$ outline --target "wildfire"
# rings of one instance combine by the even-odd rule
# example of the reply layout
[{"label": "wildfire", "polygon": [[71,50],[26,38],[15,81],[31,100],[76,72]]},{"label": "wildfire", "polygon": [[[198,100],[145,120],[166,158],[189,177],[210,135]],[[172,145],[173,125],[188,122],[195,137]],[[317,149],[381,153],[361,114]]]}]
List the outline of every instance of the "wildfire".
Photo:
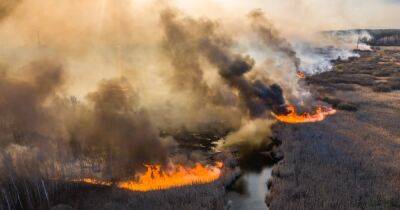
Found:
[{"label": "wildfire", "polygon": [[301,71],[297,71],[296,73],[297,77],[302,79],[305,78],[305,73]]},{"label": "wildfire", "polygon": [[287,109],[289,113],[284,115],[277,115],[273,113],[272,113],[275,117],[278,120],[282,122],[295,124],[293,123],[308,123],[321,121],[325,119],[327,115],[332,115],[336,113],[336,109],[320,106],[316,108],[315,113],[312,114],[310,113],[297,114],[295,106],[291,105],[287,105]]},{"label": "wildfire", "polygon": [[165,189],[173,187],[177,187],[186,185],[208,183],[216,180],[220,177],[221,173],[221,169],[224,165],[220,162],[217,162],[216,166],[204,166],[198,162],[193,168],[188,168],[181,165],[175,165],[171,170],[167,171],[162,171],[160,165],[146,165],[147,171],[143,174],[139,175],[137,181],[126,181],[119,184],[118,186],[122,188],[131,190],[136,191],[145,191]]},{"label": "wildfire", "polygon": [[[211,182],[217,180],[221,175],[221,170],[223,166],[223,162],[218,162],[213,166],[205,166],[197,162],[194,167],[186,167],[182,165],[173,165],[170,169],[163,171],[160,165],[144,165],[147,169],[145,173],[141,174],[138,174],[135,180],[130,180],[117,183],[116,185],[120,188],[126,189],[134,191],[144,191],[159,190],[188,185],[195,184],[202,184]],[[79,181],[91,184],[97,184],[110,186],[111,183],[89,178],[86,178]]]}]

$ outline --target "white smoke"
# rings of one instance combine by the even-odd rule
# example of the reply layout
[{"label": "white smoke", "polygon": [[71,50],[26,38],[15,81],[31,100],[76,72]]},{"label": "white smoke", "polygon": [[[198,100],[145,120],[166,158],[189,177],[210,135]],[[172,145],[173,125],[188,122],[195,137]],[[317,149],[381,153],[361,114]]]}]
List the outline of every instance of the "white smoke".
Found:
[{"label": "white smoke", "polygon": [[334,44],[336,45],[334,46],[340,46],[343,48],[351,49],[366,50],[371,50],[371,47],[367,44],[365,42],[369,41],[373,38],[371,34],[366,30],[340,30],[338,31],[333,31],[325,33],[324,39],[327,39],[327,42]]},{"label": "white smoke", "polygon": [[300,70],[304,72],[309,75],[311,75],[331,70],[333,66],[332,61],[338,59],[343,60],[347,60],[351,57],[359,57],[359,54],[355,53],[350,49],[344,48],[340,48],[329,46],[317,47],[310,43],[306,43],[302,42],[303,43],[297,43],[293,45],[297,53],[297,55],[301,61],[300,66]]},{"label": "white smoke", "polygon": [[365,43],[373,38],[366,30],[357,30],[353,31],[349,30],[350,31],[330,31],[322,33],[319,42],[312,42],[296,41],[293,45],[296,52],[301,61],[300,70],[309,75],[331,70],[333,66],[332,63],[333,60],[347,60],[352,57],[359,57],[358,53],[354,52],[355,49],[360,50],[371,50],[371,47]]}]

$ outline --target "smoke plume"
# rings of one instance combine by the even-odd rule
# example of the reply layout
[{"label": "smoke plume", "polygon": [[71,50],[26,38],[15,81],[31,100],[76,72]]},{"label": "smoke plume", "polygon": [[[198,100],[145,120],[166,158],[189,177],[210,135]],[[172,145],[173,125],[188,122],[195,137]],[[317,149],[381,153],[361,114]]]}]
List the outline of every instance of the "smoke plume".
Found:
[{"label": "smoke plume", "polygon": [[47,111],[47,104],[48,100],[54,97],[56,93],[60,90],[65,81],[65,71],[60,63],[48,60],[39,60],[24,67],[21,72],[14,74],[3,68],[0,78],[0,107],[2,138],[0,143],[4,146],[15,140],[17,142],[22,144],[30,139],[32,134],[41,134],[45,133],[49,135],[56,129],[49,120],[53,114]]},{"label": "smoke plume", "polygon": [[[156,1],[86,0],[76,1],[18,0],[14,1],[0,0],[0,61],[1,65],[0,78],[0,139],[3,173],[7,173],[18,162],[28,164],[39,173],[52,175],[49,171],[70,176],[86,169],[88,165],[100,163],[92,172],[111,179],[123,179],[141,170],[144,163],[164,163],[168,161],[169,151],[160,133],[164,136],[183,130],[198,133],[210,130],[229,135],[224,138],[235,143],[239,138],[257,142],[267,136],[270,123],[270,112],[279,110],[285,103],[303,104],[309,94],[298,81],[295,71],[303,69],[309,73],[317,73],[331,63],[327,60],[350,53],[348,48],[315,35],[318,31],[343,28],[378,26],[383,22],[398,27],[398,5],[369,0],[365,3],[360,0],[331,2],[312,0],[286,2],[269,0],[248,2],[219,0],[191,1]],[[331,56],[319,56],[316,48],[323,48],[328,44],[340,49]],[[383,8],[389,13],[383,18],[372,8]],[[354,14],[354,6],[360,6],[360,13]]]},{"label": "smoke plume", "polygon": [[[209,20],[196,20],[189,17],[183,18],[178,18],[176,12],[171,10],[166,10],[162,15],[162,22],[167,35],[174,34],[174,36],[168,36],[175,45],[179,47],[174,49],[179,49],[189,56],[184,58],[189,60],[177,63],[174,58],[175,66],[179,65],[188,65],[195,68],[183,68],[179,66],[180,74],[191,72],[196,73],[184,78],[183,81],[188,81],[192,85],[196,85],[198,90],[206,89],[203,84],[199,82],[193,83],[191,78],[196,78],[197,81],[201,81],[202,69],[199,63],[199,58],[203,57],[206,61],[217,69],[219,76],[225,84],[238,91],[239,100],[243,105],[248,113],[253,117],[261,115],[268,109],[282,105],[284,101],[281,88],[276,84],[269,85],[257,80],[251,81],[244,75],[253,69],[254,61],[250,56],[237,53],[234,52],[233,47],[234,41],[220,30],[217,23]],[[191,36],[189,41],[184,37],[184,33],[191,32]],[[177,52],[173,55],[179,55]]]},{"label": "smoke plume", "polygon": [[256,120],[244,121],[241,127],[235,132],[231,133],[225,137],[225,141],[221,141],[218,149],[222,149],[232,147],[238,147],[242,150],[249,150],[260,147],[264,143],[268,142],[269,140],[268,138],[271,132],[270,128],[274,121],[266,119],[254,119]]},{"label": "smoke plume", "polygon": [[261,9],[250,12],[249,16],[252,22],[253,31],[254,29],[262,40],[264,44],[273,50],[283,54],[289,58],[293,63],[297,71],[300,65],[300,59],[296,56],[296,52],[294,50],[292,46],[286,39],[282,37],[272,24],[265,16]]},{"label": "smoke plume", "polygon": [[70,143],[73,147],[73,152],[76,154],[94,158],[104,158],[106,162],[104,172],[106,177],[117,178],[121,178],[133,175],[145,163],[149,164],[162,163],[166,161],[166,151],[160,140],[159,133],[157,129],[153,127],[146,112],[138,108],[138,97],[126,79],[114,79],[101,82],[97,90],[87,95],[88,99],[92,108],[78,113],[77,119],[73,119],[71,127],[69,128],[71,137],[72,138]]},{"label": "smoke plume", "polygon": [[8,16],[22,1],[23,0],[16,0],[12,1],[6,0],[1,0],[0,3],[0,21],[4,18]]}]

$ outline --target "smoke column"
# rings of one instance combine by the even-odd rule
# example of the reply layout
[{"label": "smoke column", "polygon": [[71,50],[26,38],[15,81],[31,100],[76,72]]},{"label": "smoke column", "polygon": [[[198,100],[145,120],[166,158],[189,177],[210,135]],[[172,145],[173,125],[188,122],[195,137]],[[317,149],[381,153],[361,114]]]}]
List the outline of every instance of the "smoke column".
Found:
[{"label": "smoke column", "polygon": [[[169,152],[160,133],[187,130],[198,132],[212,128],[227,134],[229,141],[235,142],[237,138],[260,139],[268,134],[260,130],[272,124],[270,112],[279,110],[286,102],[304,106],[308,92],[298,82],[296,71],[303,68],[310,73],[319,73],[321,66],[329,66],[326,59],[347,53],[348,49],[327,57],[318,56],[307,48],[323,47],[328,43],[339,49],[344,48],[338,42],[330,42],[316,35],[319,31],[336,29],[399,26],[397,13],[399,8],[397,3],[371,0],[335,1],[306,0],[286,2],[269,0],[248,2],[243,1],[231,2],[224,0],[188,1],[103,1],[83,0],[78,2],[67,0],[51,1],[39,0],[4,1],[0,2],[0,39],[4,40],[0,45],[0,86],[1,140],[3,166],[32,161],[38,165],[30,164],[39,173],[46,174],[51,169],[86,161],[100,164],[101,175],[108,179],[124,179],[143,169],[142,163],[164,163],[168,161]],[[64,169],[72,174],[80,170],[75,168]],[[386,14],[378,13],[376,8],[385,9]],[[250,133],[256,133],[258,138],[251,138]],[[360,8],[358,14],[353,11],[354,7]],[[16,168],[26,172],[23,166]],[[1,172],[8,173],[8,169]]]}]

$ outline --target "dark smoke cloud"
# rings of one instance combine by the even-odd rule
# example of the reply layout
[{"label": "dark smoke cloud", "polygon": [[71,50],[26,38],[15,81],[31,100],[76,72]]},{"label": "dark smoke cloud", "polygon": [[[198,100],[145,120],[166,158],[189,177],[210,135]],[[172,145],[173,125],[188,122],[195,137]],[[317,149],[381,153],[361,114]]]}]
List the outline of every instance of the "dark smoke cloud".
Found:
[{"label": "dark smoke cloud", "polygon": [[60,63],[48,60],[43,60],[30,63],[21,73],[24,77],[23,79],[19,78],[14,75],[10,75],[6,69],[3,69],[0,79],[0,113],[2,136],[0,143],[4,146],[11,142],[16,142],[21,143],[30,140],[32,134],[38,134],[42,135],[47,132],[54,130],[52,123],[49,123],[51,115],[46,109],[46,102],[60,90],[65,80],[65,72]]},{"label": "dark smoke cloud", "polygon": [[[198,106],[203,106],[204,103],[209,103],[215,105],[230,106],[236,104],[230,100],[233,97],[230,91],[225,89],[221,84],[218,84],[214,87],[210,87],[206,82],[204,76],[207,67],[205,67],[200,53],[201,47],[199,41],[203,37],[207,37],[208,30],[207,27],[212,27],[212,25],[208,25],[207,21],[199,21],[188,18],[185,22],[176,21],[177,12],[172,10],[165,10],[161,15],[161,24],[162,24],[165,37],[162,43],[162,48],[173,67],[168,76],[171,79],[168,84],[172,84],[174,91],[188,91],[192,94],[191,97],[201,101]],[[191,28],[187,26],[191,24]]]},{"label": "dark smoke cloud", "polygon": [[[4,160],[14,159],[16,153],[18,157],[25,157],[37,164],[29,164],[48,172],[59,170],[46,168],[49,164],[65,166],[71,166],[69,176],[82,169],[73,168],[78,164],[85,165],[99,162],[101,166],[97,171],[105,178],[116,180],[124,179],[143,169],[143,164],[162,164],[167,162],[168,150],[159,135],[162,126],[154,122],[158,119],[167,118],[168,126],[178,130],[182,128],[177,126],[175,117],[179,115],[191,115],[181,121],[185,124],[193,122],[205,124],[207,128],[216,128],[215,124],[222,124],[221,133],[238,129],[242,121],[262,117],[262,122],[257,122],[257,129],[270,124],[264,121],[268,116],[268,110],[273,110],[284,104],[283,92],[280,86],[269,82],[267,71],[261,72],[255,71],[255,60],[249,56],[235,52],[236,43],[233,37],[216,22],[205,19],[196,19],[189,17],[181,17],[176,11],[168,9],[161,12],[161,24],[164,33],[161,42],[161,54],[166,57],[172,66],[172,70],[168,76],[168,84],[172,85],[171,104],[159,104],[147,106],[141,100],[142,92],[136,92],[127,79],[111,79],[102,81],[95,91],[88,94],[83,102],[64,93],[65,83],[65,71],[59,62],[44,60],[37,61],[23,68],[20,72],[2,71],[0,75],[0,144],[5,148],[2,155]],[[274,35],[269,39],[277,39],[280,43],[273,48],[278,51],[289,51],[289,47]],[[211,85],[204,76],[211,72],[216,82]],[[183,111],[175,107],[173,101],[183,100]],[[240,132],[247,137],[251,132],[246,128]],[[250,77],[250,73],[263,75],[258,77]],[[69,54],[64,54],[66,62]],[[183,98],[175,97],[175,93]]]},{"label": "dark smoke cloud", "polygon": [[182,24],[170,20],[176,15],[172,12],[164,12],[161,17],[161,21],[165,34],[165,38],[162,44],[165,54],[169,59],[174,68],[169,76],[173,81],[170,82],[174,85],[174,90],[189,90],[199,95],[205,96],[209,90],[208,87],[203,80],[203,69],[202,69],[198,54],[194,49],[197,49],[196,37],[193,33],[193,31],[185,30],[185,28]]},{"label": "dark smoke cloud", "polygon": [[[75,98],[70,98],[62,92],[66,78],[64,69],[60,63],[48,60],[41,60],[32,63],[18,72],[7,71],[6,67],[2,67],[0,78],[0,144],[1,148],[0,153],[2,165],[27,175],[31,174],[48,174],[49,169],[53,175],[61,171],[51,170],[47,167],[61,164],[65,166],[75,160],[89,160],[102,163],[101,170],[103,177],[115,180],[132,176],[138,170],[143,169],[143,164],[166,163],[167,152],[159,136],[158,130],[152,126],[148,115],[145,111],[138,108],[138,96],[126,79],[115,79],[103,81],[95,92],[88,94],[88,104],[82,104]],[[33,167],[32,173],[27,173],[27,164]],[[68,172],[72,173],[75,169]]]},{"label": "dark smoke cloud", "polygon": [[42,59],[31,63],[25,66],[21,69],[16,69],[12,68],[8,69],[6,65],[0,67],[0,157],[0,176],[4,179],[15,176],[24,176],[35,178],[45,174],[57,173],[56,170],[51,170],[50,165],[54,166],[55,163],[66,154],[69,148],[63,147],[62,135],[60,124],[55,120],[59,114],[51,107],[52,101],[58,98],[59,93],[62,93],[66,78],[66,74],[64,69],[59,61]]},{"label": "dark smoke cloud", "polygon": [[0,21],[6,17],[10,14],[11,14],[14,9],[23,1],[21,0],[0,0]]},{"label": "dark smoke cloud", "polygon": [[214,65],[218,68],[220,76],[232,87],[238,90],[240,98],[243,100],[252,117],[256,117],[262,115],[266,109],[273,109],[274,107],[282,105],[284,101],[281,88],[276,83],[270,86],[258,80],[250,81],[243,75],[252,69],[255,61],[248,56],[244,56],[232,53],[229,47],[220,42],[218,38],[214,40],[211,36],[210,39],[206,39],[202,40],[202,52],[206,56],[210,63]]},{"label": "dark smoke cloud", "polygon": [[275,51],[283,53],[285,55],[292,61],[298,71],[300,64],[300,59],[296,55],[296,53],[291,44],[283,37],[279,33],[275,28],[271,22],[266,18],[262,10],[253,10],[249,15],[251,21],[253,30],[256,32],[263,41],[265,45]]},{"label": "dark smoke cloud", "polygon": [[71,122],[75,124],[70,130],[72,139],[71,142],[75,154],[82,155],[93,158],[105,158],[105,163],[104,176],[114,179],[124,178],[132,175],[145,164],[165,163],[167,152],[162,144],[157,131],[151,124],[146,112],[137,108],[138,97],[129,83],[126,79],[113,79],[104,81],[99,85],[98,90],[88,95],[88,100],[93,104],[93,109],[86,114],[78,113],[81,117]]},{"label": "dark smoke cloud", "polygon": [[[250,80],[244,75],[253,69],[254,61],[250,56],[234,53],[232,48],[234,43],[230,37],[219,30],[217,23],[205,19],[197,20],[187,17],[182,19],[178,18],[176,12],[172,10],[165,10],[162,14],[162,24],[167,35],[173,34],[175,37],[174,41],[177,46],[183,46],[184,52],[191,52],[189,58],[199,59],[199,57],[203,57],[212,65],[218,69],[218,73],[225,83],[239,92],[239,97],[249,113],[253,117],[262,115],[266,109],[270,109],[282,105],[284,101],[281,88],[276,83],[270,86],[258,80]],[[191,32],[192,37],[189,44],[181,37],[182,32]],[[201,71],[201,68],[197,68],[196,71]]]},{"label": "dark smoke cloud", "polygon": [[[175,21],[178,12],[171,10],[165,10],[161,15],[160,20],[164,34],[161,44],[163,55],[167,59],[171,66],[165,76],[167,83],[171,88],[172,96],[169,103],[173,105],[177,103],[179,107],[181,102],[176,102],[179,100],[186,101],[182,110],[180,110],[179,116],[174,116],[170,115],[166,117],[169,121],[167,126],[163,126],[169,128],[173,125],[172,129],[176,129],[180,127],[191,131],[208,130],[216,130],[223,133],[239,126],[240,119],[242,114],[237,105],[238,101],[231,88],[214,77],[215,81],[213,84],[208,83],[206,74],[211,72],[210,67],[204,64],[204,57],[200,54],[199,40],[206,35],[207,32],[204,27],[208,27],[200,22],[188,18],[187,21]],[[165,112],[174,113],[177,106],[164,108],[164,113],[156,114],[162,116]],[[180,93],[183,97],[179,99],[178,95]],[[187,27],[187,24],[192,25],[192,27]],[[213,71],[213,77],[216,75]]]}]

